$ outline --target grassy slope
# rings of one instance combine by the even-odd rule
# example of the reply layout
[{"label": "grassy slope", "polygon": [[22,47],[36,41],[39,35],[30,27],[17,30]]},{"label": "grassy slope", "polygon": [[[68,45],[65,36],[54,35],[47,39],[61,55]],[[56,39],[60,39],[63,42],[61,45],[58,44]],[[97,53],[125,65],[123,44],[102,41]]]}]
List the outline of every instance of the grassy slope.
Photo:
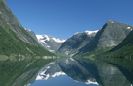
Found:
[{"label": "grassy slope", "polygon": [[46,50],[41,46],[39,44],[37,45],[33,45],[26,43],[25,43],[18,39],[18,38],[15,33],[8,28],[4,28],[0,27],[0,47],[1,45],[0,50],[0,54],[5,55],[17,54],[17,55],[21,54],[22,55],[29,55],[27,54],[32,55],[40,55],[38,56],[42,55],[41,56],[45,55],[47,56],[52,55],[51,53]]},{"label": "grassy slope", "polygon": [[[31,35],[24,30],[23,27],[17,26],[17,23],[16,25],[10,24],[10,22],[6,23],[8,22],[0,15],[0,51],[0,86],[23,86],[36,74],[41,67],[50,62],[54,60],[55,59],[51,59],[45,60],[41,58],[36,57],[39,56],[39,57],[46,56],[53,56],[55,55],[49,52],[49,51],[45,49],[33,39]],[[9,13],[5,7],[3,9],[5,13],[7,20],[9,17],[9,20],[13,22],[15,21],[10,20],[10,18],[14,17],[14,16],[10,11]],[[18,35],[19,34],[23,34],[21,35],[28,39],[31,43],[27,43],[19,39]],[[17,33],[12,30],[11,27],[14,28],[16,28],[19,32],[17,35]],[[3,0],[0,0],[0,7],[4,6]],[[25,74],[28,72],[28,73],[26,76]]]}]

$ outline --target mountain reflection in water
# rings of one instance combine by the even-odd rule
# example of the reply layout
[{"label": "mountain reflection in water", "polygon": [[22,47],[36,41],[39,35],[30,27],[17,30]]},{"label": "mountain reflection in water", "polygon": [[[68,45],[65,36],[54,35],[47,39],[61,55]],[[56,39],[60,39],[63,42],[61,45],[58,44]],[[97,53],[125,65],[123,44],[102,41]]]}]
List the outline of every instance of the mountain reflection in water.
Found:
[{"label": "mountain reflection in water", "polygon": [[89,84],[89,85],[82,82],[76,81],[66,75],[62,75],[62,76],[55,77],[47,80],[38,80],[34,82],[31,86],[96,86],[98,85]]}]

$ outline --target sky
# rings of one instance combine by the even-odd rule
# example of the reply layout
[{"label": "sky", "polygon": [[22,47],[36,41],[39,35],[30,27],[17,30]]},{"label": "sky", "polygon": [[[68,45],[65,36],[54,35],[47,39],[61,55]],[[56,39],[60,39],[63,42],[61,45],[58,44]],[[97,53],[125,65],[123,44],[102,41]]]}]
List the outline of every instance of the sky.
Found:
[{"label": "sky", "polygon": [[94,30],[101,29],[101,28],[105,22],[106,22],[109,20],[113,20],[133,25],[133,0],[7,0],[7,3],[20,22],[23,26],[24,27],[32,30],[33,31],[37,34],[46,34],[57,37],[62,39],[66,39],[70,37],[75,33],[78,32],[82,32],[88,30]]}]

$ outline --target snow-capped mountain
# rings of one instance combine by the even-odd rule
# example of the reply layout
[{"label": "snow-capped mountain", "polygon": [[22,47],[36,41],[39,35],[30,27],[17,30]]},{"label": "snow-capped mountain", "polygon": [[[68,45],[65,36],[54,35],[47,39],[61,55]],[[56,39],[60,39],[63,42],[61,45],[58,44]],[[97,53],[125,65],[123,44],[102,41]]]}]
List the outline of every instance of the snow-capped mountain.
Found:
[{"label": "snow-capped mountain", "polygon": [[[116,46],[123,41],[132,30],[132,26],[119,22],[110,20],[106,22],[101,29],[101,30],[98,31],[98,32],[92,41],[79,50],[81,54],[82,53],[88,53],[93,51],[96,50],[102,51],[104,49],[105,51],[112,48]],[[108,49],[105,49],[106,48]]]},{"label": "snow-capped mountain", "polygon": [[92,31],[78,32],[74,34],[74,35],[64,42],[58,50],[60,53],[65,53],[67,55],[71,55],[72,56],[77,53],[78,53],[79,49],[80,49],[91,41],[94,37],[98,31],[97,29],[96,31]]},{"label": "snow-capped mountain", "polygon": [[36,35],[37,38],[39,43],[40,43],[49,50],[53,52],[57,50],[61,45],[61,44],[65,42],[65,40],[61,40],[61,39],[50,36],[46,35]]}]

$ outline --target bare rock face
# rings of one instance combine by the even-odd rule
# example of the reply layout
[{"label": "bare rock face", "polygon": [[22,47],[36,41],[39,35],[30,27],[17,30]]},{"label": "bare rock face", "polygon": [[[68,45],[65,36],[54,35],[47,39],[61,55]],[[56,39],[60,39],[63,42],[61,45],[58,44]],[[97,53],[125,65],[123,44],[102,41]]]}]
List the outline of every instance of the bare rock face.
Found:
[{"label": "bare rock face", "polygon": [[80,50],[81,53],[92,52],[90,51],[99,50],[109,50],[109,49],[114,47],[116,46],[123,41],[132,30],[133,28],[132,26],[125,24],[114,21],[108,21],[96,35],[93,40],[86,45],[82,48]]},{"label": "bare rock face", "polygon": [[87,44],[92,41],[92,40],[95,36],[98,31],[84,31],[86,32],[83,32],[79,33],[81,32],[76,33],[70,38],[67,40],[66,39],[66,43],[65,41],[58,50],[60,53],[64,53],[64,54],[73,56],[74,55],[79,52],[80,49]]}]

